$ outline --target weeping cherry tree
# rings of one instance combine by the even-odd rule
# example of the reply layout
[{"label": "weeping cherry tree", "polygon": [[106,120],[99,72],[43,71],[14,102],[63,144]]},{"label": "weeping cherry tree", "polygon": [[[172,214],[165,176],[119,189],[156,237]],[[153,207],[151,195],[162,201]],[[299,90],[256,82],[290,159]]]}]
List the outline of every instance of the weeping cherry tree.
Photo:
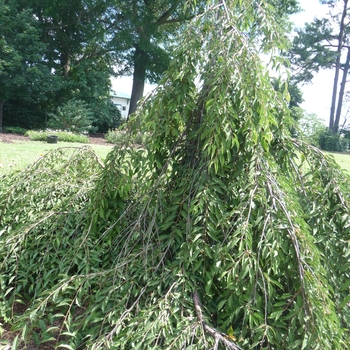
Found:
[{"label": "weeping cherry tree", "polygon": [[[12,341],[15,346],[34,340],[38,344],[49,342],[60,348],[78,349],[344,349],[349,343],[349,272],[350,260],[349,177],[344,175],[334,161],[312,146],[291,138],[288,130],[291,122],[287,105],[288,93],[277,92],[270,83],[269,74],[260,58],[262,53],[270,53],[283,49],[283,33],[274,20],[274,9],[264,0],[222,0],[216,2],[187,26],[173,61],[156,90],[144,100],[131,124],[136,131],[149,135],[145,147],[136,147],[130,142],[115,147],[103,165],[89,149],[56,151],[45,156],[29,168],[2,183],[0,201],[0,316],[3,325],[12,325],[16,338]],[[271,64],[276,67],[283,62],[271,53]]]}]

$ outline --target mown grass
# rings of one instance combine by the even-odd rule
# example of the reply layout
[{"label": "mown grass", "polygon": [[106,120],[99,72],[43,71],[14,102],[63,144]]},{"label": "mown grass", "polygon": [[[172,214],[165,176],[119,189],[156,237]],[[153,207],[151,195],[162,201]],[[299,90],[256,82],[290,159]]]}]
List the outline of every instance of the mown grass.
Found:
[{"label": "mown grass", "polygon": [[30,164],[34,162],[50,150],[60,147],[78,147],[87,146],[92,148],[100,158],[104,159],[114,146],[112,145],[109,146],[105,145],[88,144],[65,142],[59,142],[56,144],[49,144],[45,142],[35,141],[17,141],[13,143],[4,143],[0,142],[0,175],[9,173],[10,172],[23,169]]},{"label": "mown grass", "polygon": [[350,153],[328,153],[328,152],[326,153],[334,157],[335,160],[340,167],[350,175]]},{"label": "mown grass", "polygon": [[[35,141],[18,141],[9,144],[0,142],[0,175],[25,168],[28,165],[34,162],[50,150],[59,147],[80,147],[85,146],[81,143],[63,142],[59,142],[56,144],[49,144],[45,142]],[[335,161],[339,164],[342,169],[350,174],[350,153],[326,153],[334,157]],[[87,146],[91,147],[97,154],[100,158],[105,159],[108,153],[110,152],[114,145],[104,145],[88,144]]]}]

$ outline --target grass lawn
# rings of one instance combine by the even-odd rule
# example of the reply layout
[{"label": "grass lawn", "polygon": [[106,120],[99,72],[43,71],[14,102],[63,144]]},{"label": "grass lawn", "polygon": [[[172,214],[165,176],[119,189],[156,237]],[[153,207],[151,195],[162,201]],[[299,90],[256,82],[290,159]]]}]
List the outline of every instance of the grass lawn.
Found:
[{"label": "grass lawn", "polygon": [[[17,141],[13,143],[0,143],[0,175],[8,173],[15,170],[20,170],[24,168],[28,165],[34,162],[39,158],[50,150],[61,147],[81,147],[85,145],[81,143],[59,142],[56,144],[49,144],[45,142],[37,141]],[[104,159],[114,146],[112,145],[108,146],[106,145],[88,144],[87,146],[92,148],[100,158]]]},{"label": "grass lawn", "polygon": [[[20,170],[37,160],[37,159],[50,150],[59,147],[81,147],[85,145],[81,143],[61,142],[54,144],[49,144],[45,142],[37,141],[17,141],[13,143],[0,143],[0,175],[8,173],[14,170]],[[343,170],[347,171],[350,175],[350,153],[325,153],[332,155]],[[85,146],[88,146],[92,148],[100,158],[104,159],[113,147],[113,145],[105,145],[89,144]]]},{"label": "grass lawn", "polygon": [[347,171],[350,176],[350,153],[328,153],[328,152],[326,153],[332,155],[337,163],[343,170]]}]

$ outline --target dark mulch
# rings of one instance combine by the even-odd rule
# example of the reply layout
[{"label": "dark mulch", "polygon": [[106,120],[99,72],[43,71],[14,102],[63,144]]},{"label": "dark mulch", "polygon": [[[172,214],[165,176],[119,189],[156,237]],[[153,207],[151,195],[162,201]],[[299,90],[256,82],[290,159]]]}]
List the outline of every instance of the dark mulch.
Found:
[{"label": "dark mulch", "polygon": [[93,134],[89,135],[89,139],[90,143],[95,144],[105,145],[109,145],[111,146],[112,144],[107,142],[103,133],[95,133],[97,134]]},{"label": "dark mulch", "polygon": [[15,141],[29,141],[29,138],[25,136],[17,134],[5,133],[0,133],[0,142],[7,143],[12,143]]}]

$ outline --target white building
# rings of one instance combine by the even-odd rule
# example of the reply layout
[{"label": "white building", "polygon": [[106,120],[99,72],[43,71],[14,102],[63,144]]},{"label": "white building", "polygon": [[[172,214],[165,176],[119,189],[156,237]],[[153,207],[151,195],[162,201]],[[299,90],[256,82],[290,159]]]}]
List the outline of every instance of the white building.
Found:
[{"label": "white building", "polygon": [[122,92],[118,92],[112,91],[111,94],[111,98],[114,105],[116,105],[121,112],[122,118],[125,119],[127,118],[129,110],[131,96],[127,94]]}]

